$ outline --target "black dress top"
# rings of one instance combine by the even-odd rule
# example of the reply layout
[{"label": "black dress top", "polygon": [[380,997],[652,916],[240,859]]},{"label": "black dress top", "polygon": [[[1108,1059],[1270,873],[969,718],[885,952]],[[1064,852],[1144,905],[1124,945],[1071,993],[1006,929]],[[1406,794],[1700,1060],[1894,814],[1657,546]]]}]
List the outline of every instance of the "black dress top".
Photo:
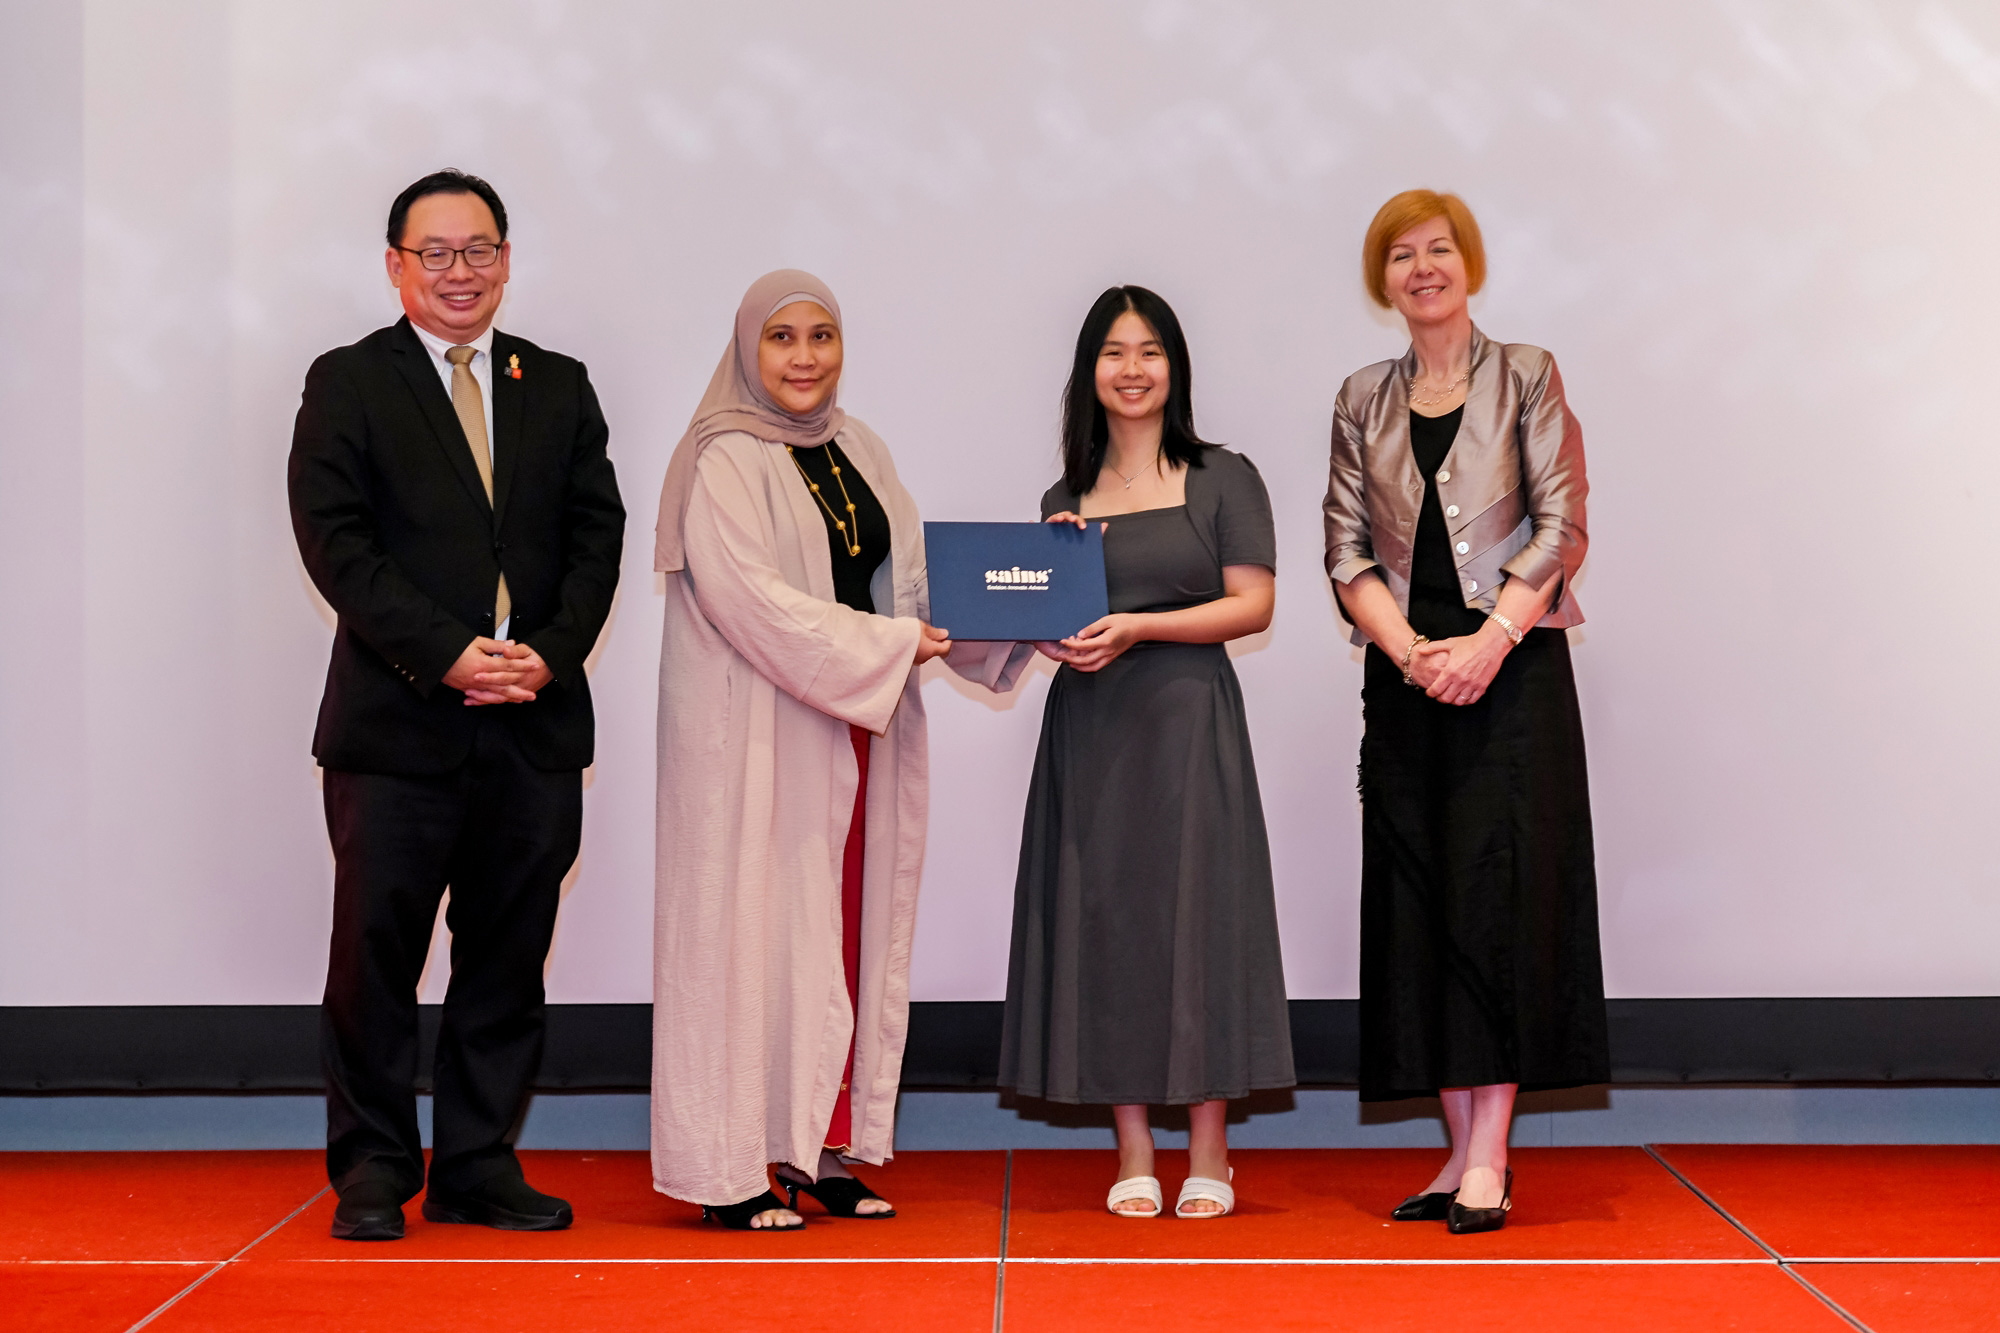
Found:
[{"label": "black dress top", "polygon": [[1261,477],[1245,458],[1232,454],[1214,458],[1194,489],[1199,493],[1213,489],[1212,508],[1199,502],[1090,519],[1110,525],[1103,538],[1110,609],[1114,613],[1151,613],[1178,610],[1208,603],[1226,595],[1221,570],[1231,565],[1256,565],[1275,570],[1275,535]]},{"label": "black dress top", "polygon": [[[791,455],[826,505],[816,504],[827,529],[836,599],[841,604],[868,614],[876,613],[870,586],[875,572],[890,554],[891,530],[886,512],[863,476],[833,440],[818,448],[791,448]],[[847,521],[849,532],[857,534],[860,555],[849,554],[849,543],[836,526],[834,514]],[[848,517],[847,504],[854,505],[852,517]]]},{"label": "black dress top", "polygon": [[1411,449],[1424,484],[1424,499],[1420,512],[1412,556],[1409,619],[1414,630],[1434,640],[1477,633],[1484,621],[1484,612],[1466,606],[1451,545],[1450,530],[1442,510],[1436,474],[1442,468],[1459,431],[1464,411],[1463,406],[1435,418],[1410,411]]}]

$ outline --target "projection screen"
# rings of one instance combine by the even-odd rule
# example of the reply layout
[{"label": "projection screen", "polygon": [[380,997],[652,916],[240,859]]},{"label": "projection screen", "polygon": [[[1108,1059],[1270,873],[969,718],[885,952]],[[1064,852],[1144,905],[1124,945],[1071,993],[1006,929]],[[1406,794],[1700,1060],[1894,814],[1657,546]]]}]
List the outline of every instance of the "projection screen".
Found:
[{"label": "projection screen", "polygon": [[[2000,10],[1968,2],[1645,6],[1488,0],[1423,7],[1321,3],[691,4],[304,5],[111,2],[13,11],[0,180],[0,393],[0,569],[14,628],[0,676],[0,1005],[313,1003],[323,982],[332,874],[309,739],[332,628],[293,551],[283,482],[292,417],[311,358],[396,318],[380,255],[386,204],[408,180],[446,164],[492,179],[511,208],[516,259],[502,327],[586,360],[602,397],[631,518],[618,605],[592,664],[600,727],[583,843],[547,972],[554,1002],[639,1002],[650,998],[655,717],[662,597],[649,560],[658,483],[751,278],[780,265],[812,269],[841,295],[849,325],[843,404],[884,435],[927,518],[1026,519],[1055,473],[1056,404],[1079,319],[1105,285],[1144,283],[1174,303],[1189,333],[1198,426],[1256,461],[1277,505],[1280,599],[1273,629],[1237,647],[1269,825],[1291,995],[1352,997],[1357,981],[1359,659],[1337,624],[1319,553],[1329,419],[1342,377],[1405,347],[1400,325],[1367,304],[1357,272],[1362,228],[1388,194],[1417,184],[1461,193],[1484,225],[1492,275],[1473,312],[1487,334],[1553,350],[1584,428],[1594,492],[1575,652],[1591,759],[1607,982],[1619,997],[2000,993],[2000,897],[1990,842],[1999,737],[1986,577],[2000,483],[1995,416]],[[1048,677],[1044,663],[1013,696],[994,698],[928,668],[934,808],[911,990],[918,1001],[1000,997],[1023,798]]]}]

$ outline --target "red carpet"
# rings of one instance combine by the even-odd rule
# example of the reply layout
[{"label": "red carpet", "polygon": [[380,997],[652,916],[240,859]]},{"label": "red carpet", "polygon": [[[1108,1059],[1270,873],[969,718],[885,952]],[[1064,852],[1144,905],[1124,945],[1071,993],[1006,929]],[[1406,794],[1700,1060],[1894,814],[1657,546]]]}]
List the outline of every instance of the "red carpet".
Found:
[{"label": "red carpet", "polygon": [[[1438,1224],[1390,1224],[1387,1210],[1435,1169],[1437,1153],[1400,1151],[1242,1151],[1234,1154],[1240,1213],[1215,1222],[1118,1220],[1101,1210],[1115,1156],[1082,1152],[912,1153],[867,1176],[900,1210],[889,1223],[829,1219],[808,1199],[803,1235],[742,1235],[699,1224],[697,1211],[652,1192],[644,1153],[524,1153],[532,1180],[575,1203],[579,1223],[567,1233],[528,1235],[424,1223],[413,1204],[404,1242],[363,1245],[331,1241],[319,1155],[311,1153],[0,1154],[0,1201],[21,1223],[0,1247],[0,1326],[7,1330],[150,1331],[513,1330],[534,1325],[583,1333],[685,1326],[847,1330],[878,1324],[893,1333],[994,1329],[997,1306],[1005,1330],[1099,1329],[1127,1319],[1263,1329],[1415,1330],[1478,1321],[1483,1310],[1540,1333],[1604,1330],[1853,1330],[1833,1305],[1875,1333],[1937,1333],[2000,1328],[2000,1233],[1982,1207],[2000,1181],[2000,1149],[1677,1147],[1660,1151],[1714,1206],[1641,1149],[1516,1150],[1516,1212],[1502,1233],[1454,1239]],[[1170,1201],[1185,1167],[1184,1154],[1160,1156]],[[1814,1192],[1832,1188],[1844,1206],[1817,1206]]]},{"label": "red carpet", "polygon": [[1851,1328],[1773,1266],[1704,1269],[1565,1267],[1331,1268],[1224,1269],[1215,1267],[1010,1268],[1005,1298],[1008,1329],[1109,1329],[1128,1316],[1145,1327],[1250,1330],[1390,1330],[1429,1333],[1452,1329],[1530,1329],[1540,1333],[1644,1329],[1648,1333],[1714,1333],[1718,1330],[1784,1330],[1788,1333],[1852,1333]]},{"label": "red carpet", "polygon": [[1927,1264],[1810,1265],[1801,1269],[1809,1280],[1875,1333],[1990,1333],[2000,1326],[2000,1261],[1981,1264]]},{"label": "red carpet", "polygon": [[1661,1147],[1661,1156],[1691,1179],[1719,1205],[1785,1257],[1976,1257],[2000,1255],[2000,1217],[1993,1210],[2000,1193],[2000,1146],[1895,1146],[1857,1147],[1708,1145]]},{"label": "red carpet", "polygon": [[853,1330],[872,1326],[894,1333],[991,1328],[994,1302],[994,1270],[990,1264],[886,1265],[858,1261],[829,1264],[713,1264],[663,1265],[458,1263],[454,1264],[361,1264],[234,1264],[148,1327],[168,1331],[217,1330],[294,1333],[323,1330],[507,1330],[542,1329],[578,1333],[656,1333],[660,1330]]},{"label": "red carpet", "polygon": [[209,1266],[68,1264],[0,1264],[0,1317],[9,1333],[56,1333],[68,1330],[123,1330],[135,1324],[209,1270]]}]

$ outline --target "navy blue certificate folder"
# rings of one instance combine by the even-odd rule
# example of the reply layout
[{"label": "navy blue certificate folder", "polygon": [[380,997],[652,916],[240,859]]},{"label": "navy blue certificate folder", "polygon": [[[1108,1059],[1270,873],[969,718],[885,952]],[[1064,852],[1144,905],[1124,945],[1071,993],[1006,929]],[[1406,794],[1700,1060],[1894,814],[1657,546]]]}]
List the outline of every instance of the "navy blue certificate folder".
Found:
[{"label": "navy blue certificate folder", "polygon": [[1101,525],[1095,522],[1080,530],[1075,525],[1026,522],[928,522],[924,524],[932,624],[947,630],[954,640],[1058,640],[1072,635],[1109,613]]}]

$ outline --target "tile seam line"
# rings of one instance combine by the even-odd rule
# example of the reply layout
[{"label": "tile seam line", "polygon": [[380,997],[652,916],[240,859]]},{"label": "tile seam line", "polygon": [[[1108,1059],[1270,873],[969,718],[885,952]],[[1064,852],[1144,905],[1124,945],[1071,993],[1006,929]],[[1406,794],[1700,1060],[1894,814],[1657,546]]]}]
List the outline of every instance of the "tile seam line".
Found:
[{"label": "tile seam line", "polygon": [[1004,1292],[1010,1222],[1012,1161],[1013,1148],[1005,1151],[1003,1174],[1003,1192],[998,1252],[995,1262],[995,1291],[992,1333],[1004,1333]]},{"label": "tile seam line", "polygon": [[128,1328],[127,1333],[138,1333],[187,1296],[226,1267],[237,1261],[309,1208],[332,1189],[329,1183],[323,1186],[290,1212],[232,1255],[218,1262],[182,1289]]},{"label": "tile seam line", "polygon": [[1765,1242],[1665,1158],[1654,1144],[1640,1145],[1650,1157],[1718,1215],[1775,1260],[1779,1270],[1817,1300],[1828,1310],[1860,1333],[1872,1333],[1869,1327],[1812,1283],[1777,1251]]}]

